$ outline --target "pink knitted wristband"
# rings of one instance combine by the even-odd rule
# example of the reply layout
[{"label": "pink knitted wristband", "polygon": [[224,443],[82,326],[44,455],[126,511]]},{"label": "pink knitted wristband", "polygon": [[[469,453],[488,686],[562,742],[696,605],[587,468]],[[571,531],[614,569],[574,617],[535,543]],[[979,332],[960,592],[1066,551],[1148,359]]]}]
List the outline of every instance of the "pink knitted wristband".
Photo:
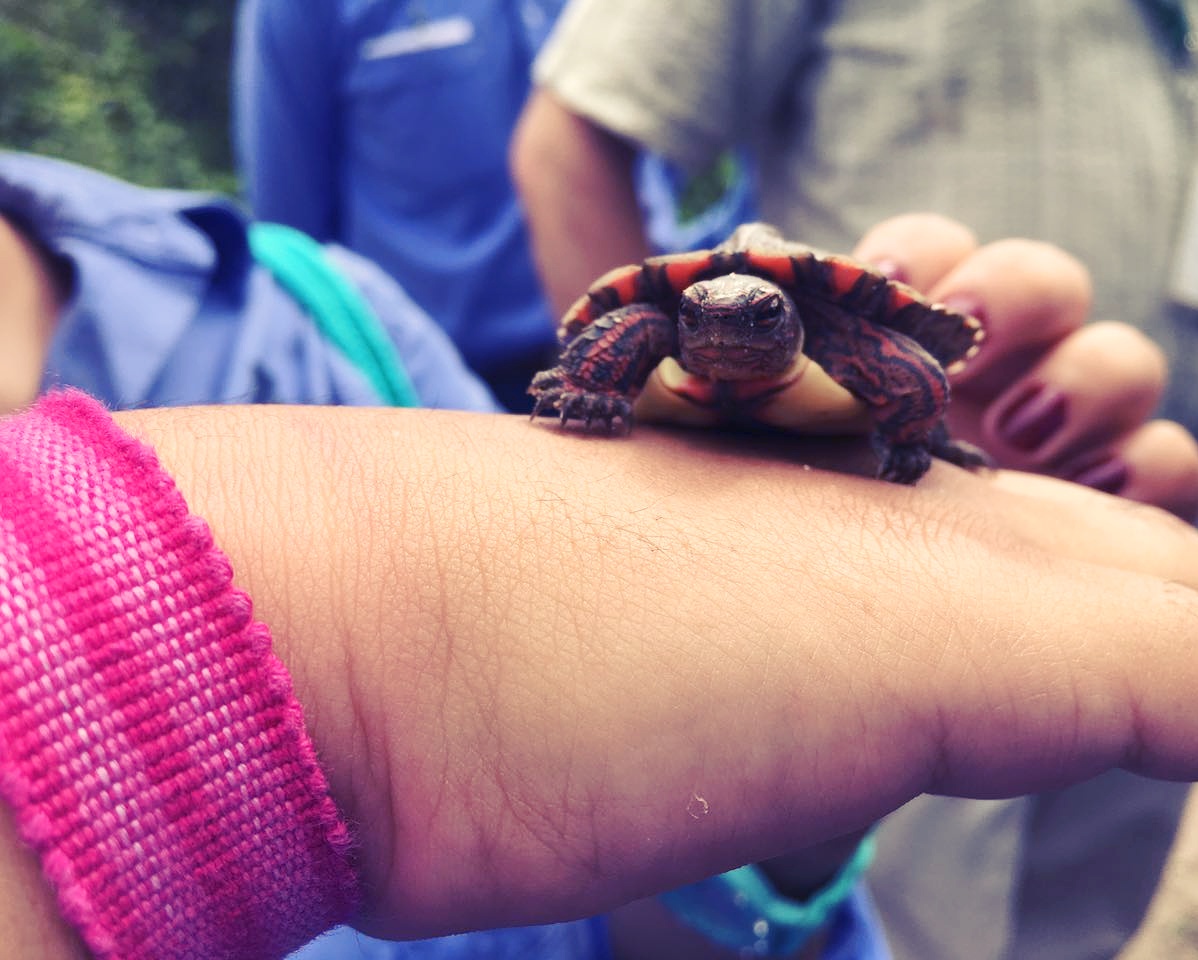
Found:
[{"label": "pink knitted wristband", "polygon": [[121,432],[98,404],[75,391],[46,397],[29,412],[0,422],[0,794],[12,806],[22,838],[37,850],[65,917],[77,927],[94,955],[126,959],[279,957],[346,917],[356,901],[356,882],[348,862],[349,835],[332,804],[285,667],[271,654],[268,628],[252,620],[250,599],[232,586],[230,565],[147,448]]}]

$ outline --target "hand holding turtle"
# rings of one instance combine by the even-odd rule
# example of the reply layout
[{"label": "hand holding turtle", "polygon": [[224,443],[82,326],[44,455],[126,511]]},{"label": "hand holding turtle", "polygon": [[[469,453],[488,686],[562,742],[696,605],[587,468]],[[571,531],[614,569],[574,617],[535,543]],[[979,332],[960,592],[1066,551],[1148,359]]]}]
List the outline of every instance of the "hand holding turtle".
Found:
[{"label": "hand holding turtle", "polygon": [[1124,763],[1145,773],[1176,776],[1198,773],[1197,724],[1185,707],[1198,676],[1189,653],[1197,600],[1198,534],[1154,510],[1127,511],[1089,490],[1039,477],[934,467],[916,489],[800,469],[784,457],[705,430],[685,439],[648,428],[611,445],[531,430],[519,419],[420,411],[218,408],[123,414],[121,420],[156,447],[196,511],[208,519],[290,667],[343,813],[371,832],[359,859],[370,897],[362,923],[379,932],[412,935],[581,915],[856,829],[924,790],[971,795],[1015,794]]},{"label": "hand holding turtle", "polygon": [[1090,304],[1090,279],[1084,265],[1054,246],[1027,240],[1005,240],[983,246],[962,225],[935,215],[913,214],[887,220],[866,234],[854,255],[879,265],[939,302],[982,318],[987,335],[977,354],[963,370],[951,377],[952,397],[947,420],[954,435],[981,446],[1002,466],[1057,476],[1167,509],[1189,520],[1198,508],[1198,446],[1190,433],[1177,423],[1150,419],[1167,379],[1166,361],[1157,345],[1134,327],[1114,321],[1086,323]]},{"label": "hand holding turtle", "polygon": [[[914,489],[796,466],[779,449],[705,431],[688,438],[647,429],[615,445],[553,436],[513,418],[439,412],[268,406],[144,410],[118,420],[155,449],[194,511],[203,516],[276,640],[340,811],[361,832],[354,853],[365,896],[356,924],[380,934],[412,936],[581,916],[857,829],[921,792],[1000,797],[1075,781],[1120,764],[1150,775],[1190,778],[1198,773],[1198,722],[1189,706],[1198,675],[1191,643],[1198,610],[1198,532],[1154,509],[1131,510],[1078,485],[1002,471],[972,473],[935,464]],[[17,839],[0,820],[0,930],[20,956],[81,957]]]}]

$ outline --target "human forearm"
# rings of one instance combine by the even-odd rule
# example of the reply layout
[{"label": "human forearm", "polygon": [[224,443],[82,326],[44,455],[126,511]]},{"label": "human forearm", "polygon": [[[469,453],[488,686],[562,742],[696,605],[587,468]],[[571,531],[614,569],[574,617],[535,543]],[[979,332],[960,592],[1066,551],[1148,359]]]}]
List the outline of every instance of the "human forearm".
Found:
[{"label": "human forearm", "polygon": [[414,934],[583,914],[863,825],[920,791],[1015,793],[1129,761],[1157,773],[1193,774],[1184,702],[1192,594],[1198,557],[1190,531],[1066,486],[1017,477],[976,478],[945,467],[914,491],[803,469],[771,457],[743,459],[700,439],[639,432],[633,440],[605,443],[561,436],[517,420],[479,416],[269,409],[131,414],[124,422],[156,445],[197,512],[209,519],[290,668],[341,809],[371,837],[360,849],[372,928]]},{"label": "human forearm", "polygon": [[548,92],[539,89],[532,94],[514,134],[512,144],[512,170],[529,225],[538,270],[552,308],[559,317],[596,278],[611,268],[643,259],[649,251],[632,176],[634,151],[628,144],[570,111]]}]

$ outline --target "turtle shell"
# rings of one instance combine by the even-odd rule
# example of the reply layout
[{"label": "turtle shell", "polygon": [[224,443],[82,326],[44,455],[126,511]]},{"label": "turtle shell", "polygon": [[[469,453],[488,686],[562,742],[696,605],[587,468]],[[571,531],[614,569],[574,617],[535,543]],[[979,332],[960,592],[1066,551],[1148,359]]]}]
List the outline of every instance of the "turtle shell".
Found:
[{"label": "turtle shell", "polygon": [[911,337],[933,356],[949,374],[958,370],[977,350],[985,334],[981,321],[930,301],[908,285],[889,279],[873,268],[845,256],[829,254],[789,241],[783,250],[775,247],[705,250],[651,257],[641,263],[614,269],[597,280],[564,315],[557,332],[564,344],[608,311],[636,302],[650,302],[675,317],[681,293],[695,282],[731,273],[754,275],[775,282],[793,298],[802,316],[813,307],[825,316],[840,310]]}]

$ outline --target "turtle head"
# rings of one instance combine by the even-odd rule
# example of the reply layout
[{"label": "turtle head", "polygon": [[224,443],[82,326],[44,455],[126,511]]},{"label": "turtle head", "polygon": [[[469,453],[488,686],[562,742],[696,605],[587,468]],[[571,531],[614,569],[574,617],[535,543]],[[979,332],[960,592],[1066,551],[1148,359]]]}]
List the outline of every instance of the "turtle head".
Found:
[{"label": "turtle head", "polygon": [[803,329],[793,299],[778,284],[753,276],[733,273],[694,283],[682,292],[678,310],[679,363],[691,373],[713,380],[757,380],[781,375],[788,370],[802,347]]}]

